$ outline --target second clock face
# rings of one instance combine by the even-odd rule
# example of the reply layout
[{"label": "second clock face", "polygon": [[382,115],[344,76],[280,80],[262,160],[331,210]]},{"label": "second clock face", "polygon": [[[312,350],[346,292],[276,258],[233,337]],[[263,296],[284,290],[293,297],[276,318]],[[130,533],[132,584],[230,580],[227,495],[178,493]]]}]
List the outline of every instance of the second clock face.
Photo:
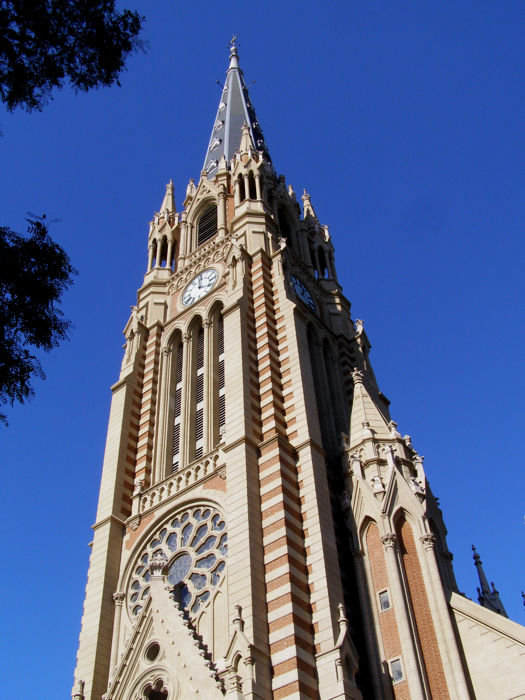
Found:
[{"label": "second clock face", "polygon": [[189,282],[182,294],[182,303],[186,306],[190,306],[207,294],[214,286],[218,278],[218,274],[216,270],[211,268],[201,272]]},{"label": "second clock face", "polygon": [[308,307],[315,311],[316,308],[315,303],[309,291],[303,282],[296,277],[292,275],[291,280],[293,286],[296,294]]}]

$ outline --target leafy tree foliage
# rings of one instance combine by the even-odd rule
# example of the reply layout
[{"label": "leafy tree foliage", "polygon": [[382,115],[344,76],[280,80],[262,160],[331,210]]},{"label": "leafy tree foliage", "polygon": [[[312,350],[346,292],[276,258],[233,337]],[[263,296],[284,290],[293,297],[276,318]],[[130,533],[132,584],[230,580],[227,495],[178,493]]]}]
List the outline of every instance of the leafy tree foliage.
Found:
[{"label": "leafy tree foliage", "polygon": [[138,35],[144,20],[135,11],[125,10],[120,13],[115,10],[115,0],[0,0],[0,97],[10,111],[19,106],[29,111],[40,110],[50,98],[53,88],[61,88],[67,78],[76,90],[86,91],[96,87],[118,84],[118,77],[130,52],[141,46]]},{"label": "leafy tree foliage", "polygon": [[[58,307],[62,294],[72,283],[72,276],[76,273],[66,252],[50,238],[44,218],[28,219],[28,236],[23,236],[5,227],[0,227],[0,405],[12,404],[16,401],[23,402],[35,394],[31,382],[33,375],[45,378],[40,362],[33,353],[34,349],[49,351],[66,338],[71,324],[62,317],[62,313]],[[5,415],[0,415],[0,420],[6,423]]]}]

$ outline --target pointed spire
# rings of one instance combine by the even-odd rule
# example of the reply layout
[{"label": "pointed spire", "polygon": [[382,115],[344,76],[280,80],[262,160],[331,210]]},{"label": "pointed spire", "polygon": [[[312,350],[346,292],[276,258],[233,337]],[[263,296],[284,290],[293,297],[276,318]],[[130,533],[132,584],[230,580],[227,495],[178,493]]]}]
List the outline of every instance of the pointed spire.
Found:
[{"label": "pointed spire", "polygon": [[246,123],[252,145],[250,147],[263,152],[266,160],[271,162],[260,126],[253,108],[239,63],[235,36],[230,43],[230,61],[204,162],[203,169],[209,178],[216,174],[222,155],[228,163],[234,154],[241,146],[243,124]]},{"label": "pointed spire", "polygon": [[488,581],[484,572],[481,559],[474,545],[472,545],[473,557],[477,570],[481,588],[477,587],[479,604],[486,608],[502,615],[508,617],[504,607],[499,597],[499,592],[496,590],[493,581],[490,589]]},{"label": "pointed spire", "polygon": [[174,189],[173,181],[171,178],[169,182],[166,186],[166,189],[162,204],[161,206],[160,213],[166,215],[170,217],[175,214],[175,210]]},{"label": "pointed spire", "polygon": [[254,146],[250,131],[248,125],[245,121],[241,130],[241,139],[239,149],[240,153],[248,153],[252,150],[254,150]]},{"label": "pointed spire", "polygon": [[392,437],[390,426],[373,401],[363,382],[363,372],[355,368],[352,373],[354,385],[354,395],[351,415],[350,430],[350,446],[355,447],[365,438],[373,436],[386,439]]}]

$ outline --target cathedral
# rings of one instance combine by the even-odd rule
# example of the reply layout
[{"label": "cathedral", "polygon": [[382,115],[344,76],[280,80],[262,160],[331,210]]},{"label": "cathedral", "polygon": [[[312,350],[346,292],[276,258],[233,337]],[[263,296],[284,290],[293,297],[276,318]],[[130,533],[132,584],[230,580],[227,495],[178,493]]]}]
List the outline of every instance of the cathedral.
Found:
[{"label": "cathedral", "polygon": [[507,618],[496,591],[488,587],[478,553],[474,553],[481,583],[480,605],[458,593],[443,516],[409,436],[399,434],[369,360],[370,344],[362,321],[350,317],[350,304],[338,282],[335,253],[328,227],[321,224],[306,190],[300,198],[275,170],[232,43],[227,72],[199,181],[190,179],[181,208],[177,210],[172,181],[149,227],[144,280],[124,332],[126,340],[119,379],[114,384],[72,696],[74,700],[270,699],[274,698],[488,700],[525,698],[525,629]]}]

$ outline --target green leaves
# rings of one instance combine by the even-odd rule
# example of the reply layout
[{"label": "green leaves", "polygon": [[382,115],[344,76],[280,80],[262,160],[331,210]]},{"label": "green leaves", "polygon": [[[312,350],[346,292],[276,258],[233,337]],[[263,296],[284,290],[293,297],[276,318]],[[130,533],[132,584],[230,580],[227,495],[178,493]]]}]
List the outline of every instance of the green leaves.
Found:
[{"label": "green leaves", "polygon": [[61,88],[67,79],[76,90],[87,91],[93,88],[118,84],[118,77],[129,54],[143,45],[138,38],[144,18],[129,10],[117,13],[114,0],[34,0],[30,2],[22,0],[0,0],[0,97],[10,111],[19,106],[28,111],[41,110],[50,98],[53,88]]},{"label": "green leaves", "polygon": [[[76,273],[66,252],[50,238],[45,221],[43,217],[28,220],[28,231],[25,237],[5,227],[0,227],[0,404],[23,402],[35,394],[31,382],[33,375],[45,378],[40,362],[33,353],[34,349],[49,351],[67,337],[71,324],[62,317],[62,312],[58,307],[63,293],[72,283],[72,277]],[[0,415],[0,420],[7,422],[4,415]]]}]

